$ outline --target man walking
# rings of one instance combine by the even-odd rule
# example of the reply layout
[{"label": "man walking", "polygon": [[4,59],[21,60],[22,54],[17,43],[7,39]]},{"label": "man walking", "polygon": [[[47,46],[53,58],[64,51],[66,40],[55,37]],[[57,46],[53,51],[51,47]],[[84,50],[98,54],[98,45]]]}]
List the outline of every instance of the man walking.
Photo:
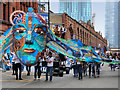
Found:
[{"label": "man walking", "polygon": [[49,56],[47,61],[47,65],[46,76],[46,81],[48,81],[48,71],[50,74],[50,81],[52,81],[52,75],[53,67],[53,63],[55,58],[53,57],[51,52],[49,52]]}]

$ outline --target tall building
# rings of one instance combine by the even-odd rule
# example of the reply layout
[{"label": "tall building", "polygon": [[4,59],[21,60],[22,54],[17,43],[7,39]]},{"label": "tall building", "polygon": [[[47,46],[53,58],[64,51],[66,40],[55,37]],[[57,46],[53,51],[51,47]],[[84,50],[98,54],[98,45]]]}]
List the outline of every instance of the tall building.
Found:
[{"label": "tall building", "polygon": [[120,48],[120,38],[119,40],[120,36],[120,0],[118,3],[118,48]]},{"label": "tall building", "polygon": [[120,11],[120,1],[119,3],[117,2],[106,2],[106,6],[105,11],[106,9],[105,20],[105,36],[109,43],[109,47],[112,48],[116,48],[120,47],[118,44],[118,39],[119,41],[118,36],[118,31],[120,28],[120,26],[119,22],[120,24],[120,19],[118,19],[118,17],[120,14],[119,15]]},{"label": "tall building", "polygon": [[92,11],[91,0],[90,0],[86,2],[80,2],[79,0],[75,0],[68,2],[66,0],[66,2],[63,0],[58,0],[60,1],[59,6],[59,11],[60,13],[64,13],[65,12],[66,13],[74,19],[76,19],[78,21],[82,20],[82,22],[83,20],[86,24],[88,20],[92,20]]}]

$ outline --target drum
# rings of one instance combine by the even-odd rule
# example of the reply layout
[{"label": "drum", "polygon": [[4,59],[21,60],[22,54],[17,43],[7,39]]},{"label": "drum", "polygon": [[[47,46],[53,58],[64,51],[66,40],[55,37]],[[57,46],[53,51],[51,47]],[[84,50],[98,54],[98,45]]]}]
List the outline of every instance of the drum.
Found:
[{"label": "drum", "polygon": [[42,61],[42,67],[47,67],[47,62],[46,61]]}]

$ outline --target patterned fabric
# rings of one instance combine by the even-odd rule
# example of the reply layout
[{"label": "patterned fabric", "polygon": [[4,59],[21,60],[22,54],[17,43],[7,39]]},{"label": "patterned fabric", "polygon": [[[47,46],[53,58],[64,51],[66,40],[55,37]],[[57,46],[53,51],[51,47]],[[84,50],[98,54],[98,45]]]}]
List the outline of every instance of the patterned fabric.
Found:
[{"label": "patterned fabric", "polygon": [[[32,8],[31,7],[27,9],[30,12],[25,13],[21,11],[17,11],[13,12],[14,13],[10,16],[11,18],[10,20],[13,25],[10,29],[7,30],[4,34],[0,36],[0,58],[2,58],[5,53],[9,53],[15,51],[15,52],[21,63],[22,63],[27,66],[30,66],[36,64],[38,61],[39,56],[40,58],[42,51],[43,53],[46,46],[46,45],[50,48],[74,60],[90,62],[99,62],[99,63],[103,62],[117,64],[115,63],[120,63],[119,61],[115,60],[110,60],[100,56],[93,50],[91,46],[84,46],[84,45],[79,39],[67,40],[61,38],[54,35],[52,31],[47,27],[47,23],[45,21],[42,17],[42,16],[36,13],[34,13]],[[15,13],[14,20],[12,17]],[[22,13],[20,14],[18,14],[18,12]],[[17,12],[17,16],[16,14]]]}]

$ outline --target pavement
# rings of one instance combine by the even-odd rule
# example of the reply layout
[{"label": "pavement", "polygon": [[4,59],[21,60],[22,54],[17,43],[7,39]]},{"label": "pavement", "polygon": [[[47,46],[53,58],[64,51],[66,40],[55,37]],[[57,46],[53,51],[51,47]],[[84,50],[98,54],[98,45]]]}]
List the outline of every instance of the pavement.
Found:
[{"label": "pavement", "polygon": [[42,74],[41,78],[39,81],[38,79],[36,80],[33,79],[34,75],[33,77],[33,69],[31,75],[29,76],[25,75],[27,74],[25,70],[22,74],[22,76],[23,80],[15,80],[15,76],[10,74],[12,74],[12,71],[2,72],[0,72],[2,76],[1,81],[0,79],[0,84],[2,81],[2,88],[118,88],[118,69],[115,70],[117,71],[110,71],[110,67],[109,69],[108,64],[105,64],[102,68],[101,74],[99,78],[90,78],[87,76],[82,79],[84,80],[78,80],[77,78],[73,77],[72,71],[71,69],[70,74],[64,74],[64,76],[62,77],[55,76],[54,75],[53,80],[52,82],[48,81],[45,81],[45,74]]}]

